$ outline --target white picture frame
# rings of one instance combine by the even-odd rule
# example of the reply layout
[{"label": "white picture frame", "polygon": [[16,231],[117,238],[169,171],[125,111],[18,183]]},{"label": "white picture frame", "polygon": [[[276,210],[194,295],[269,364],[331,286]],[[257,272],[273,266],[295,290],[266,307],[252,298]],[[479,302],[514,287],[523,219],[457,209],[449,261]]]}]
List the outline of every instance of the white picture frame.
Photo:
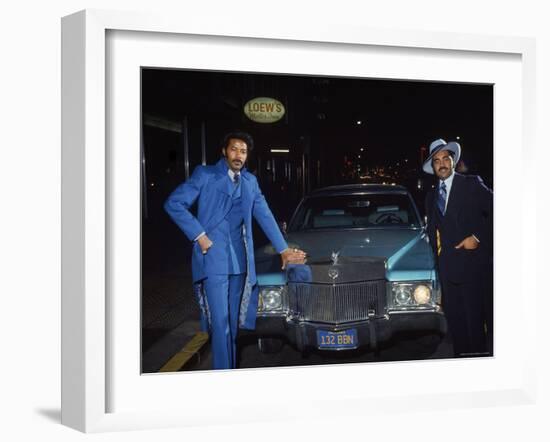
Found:
[{"label": "white picture frame", "polygon": [[[493,53],[519,61],[522,89],[511,93],[520,98],[521,110],[511,116],[519,127],[520,157],[534,154],[535,41],[527,38],[351,28],[339,24],[299,27],[294,24],[282,24],[274,30],[251,22],[246,28],[234,28],[231,23],[210,23],[205,17],[183,23],[177,17],[157,16],[151,14],[87,10],[62,18],[62,423],[84,432],[253,422],[315,417],[317,412],[332,403],[349,411],[344,405],[352,406],[354,415],[406,411],[415,403],[415,410],[449,409],[503,404],[534,404],[536,399],[536,352],[534,350],[536,322],[532,319],[521,324],[525,345],[513,363],[503,341],[499,355],[498,331],[499,318],[507,318],[510,312],[496,301],[495,357],[484,361],[439,361],[439,369],[457,373],[479,370],[489,372],[500,363],[500,369],[511,367],[506,379],[485,388],[470,386],[467,379],[456,392],[393,388],[382,390],[359,388],[342,395],[330,389],[327,395],[295,398],[283,408],[284,396],[274,398],[265,380],[276,377],[283,385],[292,385],[300,377],[305,393],[314,391],[314,384],[308,384],[304,376],[311,378],[311,368],[193,374],[197,390],[189,390],[194,406],[115,407],[110,398],[118,383],[124,383],[120,374],[111,375],[115,358],[111,341],[113,323],[118,320],[112,310],[112,260],[110,245],[117,230],[112,228],[113,202],[117,197],[111,194],[113,174],[108,143],[114,142],[105,124],[112,116],[107,106],[111,79],[107,64],[114,62],[107,57],[118,57],[118,52],[108,52],[108,33],[129,34],[139,32],[140,38],[215,38],[243,42],[253,48],[266,42],[280,51],[306,46],[323,50],[330,46],[336,52],[369,46],[381,53],[396,49],[402,52],[424,50],[434,58],[467,53],[481,61]],[[522,282],[519,294],[536,293],[536,280],[520,276],[529,274],[526,256],[534,253],[534,233],[523,222],[518,234],[522,237],[515,248],[521,266],[515,266]],[[145,390],[165,391],[190,380],[177,375],[141,376],[131,368],[125,372],[128,378],[139,381]],[[521,220],[535,219],[535,195],[520,187],[501,185],[495,193],[495,205],[502,204],[502,195],[512,194],[522,200]],[[315,367],[315,375],[332,376],[342,372],[347,379],[358,379],[366,366],[351,364],[349,367]],[[222,398],[212,405],[198,399],[207,382]],[[411,367],[406,362],[374,367],[369,370],[398,372]],[[272,396],[258,397],[252,410],[246,402],[262,384]],[[495,134],[495,152],[507,148],[506,141]],[[242,395],[242,398],[225,401],[224,396],[233,398],[244,385],[251,390]],[[528,311],[518,310],[517,319],[527,319]],[[504,259],[496,260],[496,266],[514,265]],[[495,256],[499,256],[498,232],[496,234]],[[495,188],[499,179],[498,164],[495,169]],[[500,319],[500,331],[506,330],[505,320]],[[431,362],[424,369],[436,366],[438,361]],[[498,274],[494,293],[499,293]],[[503,112],[496,103],[495,115]],[[227,413],[229,403],[233,412]]]}]

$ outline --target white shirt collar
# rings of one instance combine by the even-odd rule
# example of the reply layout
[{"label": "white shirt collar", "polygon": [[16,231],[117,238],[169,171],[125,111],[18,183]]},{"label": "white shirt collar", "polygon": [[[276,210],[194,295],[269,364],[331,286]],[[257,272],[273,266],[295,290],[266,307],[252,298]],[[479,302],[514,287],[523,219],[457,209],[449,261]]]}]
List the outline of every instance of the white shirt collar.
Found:
[{"label": "white shirt collar", "polygon": [[448,193],[452,184],[454,178],[455,172],[453,171],[449,177],[448,177],[444,180],[440,180],[440,185],[444,182]]},{"label": "white shirt collar", "polygon": [[233,181],[234,181],[235,174],[236,175],[240,175],[240,173],[235,173],[232,169],[228,168],[228,174],[232,182]]},{"label": "white shirt collar", "polygon": [[445,210],[446,210],[452,185],[455,173],[454,170],[449,177],[448,177],[444,180],[440,180],[439,184],[441,187],[441,183],[445,183],[446,189],[446,193]]}]

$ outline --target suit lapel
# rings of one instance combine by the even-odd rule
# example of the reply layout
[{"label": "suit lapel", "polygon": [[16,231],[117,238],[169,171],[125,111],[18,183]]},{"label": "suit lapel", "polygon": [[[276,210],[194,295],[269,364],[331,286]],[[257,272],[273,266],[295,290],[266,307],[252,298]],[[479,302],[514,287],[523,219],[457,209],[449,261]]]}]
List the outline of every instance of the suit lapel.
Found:
[{"label": "suit lapel", "polygon": [[[216,165],[216,176],[213,190],[218,197],[219,205],[209,226],[211,227],[216,225],[227,216],[233,204],[232,196],[235,189],[235,185],[231,181],[228,175],[228,170],[224,157]],[[250,180],[247,175],[247,171],[244,167],[241,171],[241,195],[244,213],[248,216],[253,201]]]},{"label": "suit lapel", "polygon": [[241,179],[241,196],[243,204],[244,212],[249,214],[249,209],[251,206],[252,202],[250,182],[245,169],[243,168],[241,172],[241,177],[244,179]]},{"label": "suit lapel", "polygon": [[228,174],[228,170],[225,159],[221,158],[216,165],[216,176],[215,187],[217,191],[221,192],[230,197],[231,197],[234,188],[233,184],[229,178]]},{"label": "suit lapel", "polygon": [[449,193],[447,207],[445,214],[445,216],[455,216],[457,213],[459,205],[459,201],[461,200],[462,196],[462,184],[463,184],[462,180],[463,178],[461,174],[455,173],[452,185]]},{"label": "suit lapel", "polygon": [[216,165],[216,173],[215,178],[209,191],[210,198],[214,198],[213,202],[214,210],[209,221],[205,227],[207,231],[209,231],[220,223],[227,215],[231,209],[232,205],[232,196],[233,185],[228,176],[224,158],[221,158]]}]

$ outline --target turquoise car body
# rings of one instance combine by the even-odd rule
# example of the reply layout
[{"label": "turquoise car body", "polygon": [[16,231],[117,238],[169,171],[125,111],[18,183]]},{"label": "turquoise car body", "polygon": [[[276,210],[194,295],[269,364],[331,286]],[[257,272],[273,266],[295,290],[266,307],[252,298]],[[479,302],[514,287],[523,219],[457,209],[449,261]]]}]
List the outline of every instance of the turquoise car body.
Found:
[{"label": "turquoise car body", "polygon": [[[307,251],[309,259],[330,257],[332,252],[339,251],[341,256],[385,257],[387,261],[387,268],[386,277],[388,281],[427,280],[436,280],[435,264],[432,251],[423,228],[415,228],[407,229],[386,227],[386,228],[313,232],[292,232],[287,234],[287,240],[290,246],[295,246]],[[280,269],[280,258],[269,244],[256,252],[256,264],[258,283],[261,287],[280,284],[286,284],[286,274]]]},{"label": "turquoise car body", "polygon": [[[292,285],[287,272],[281,269],[280,258],[270,244],[256,250],[256,269],[260,295],[256,331],[257,337],[285,337],[300,349],[307,347],[328,350],[343,350],[365,346],[376,347],[378,342],[388,340],[398,331],[417,330],[427,330],[443,335],[446,331],[446,322],[440,304],[440,293],[435,260],[418,210],[409,192],[403,186],[377,185],[345,185],[320,189],[305,197],[296,210],[285,236],[290,247],[297,247],[307,252],[308,257],[306,263],[323,262],[331,269],[331,260],[342,261],[348,257],[356,262],[377,260],[383,263],[384,275],[377,278],[378,296],[377,310],[363,316],[354,315],[352,310],[363,310],[360,304],[351,305],[345,319],[318,313],[323,309],[329,309],[338,302],[340,311],[346,310],[346,306],[341,304],[346,297],[346,286],[333,283],[312,284],[307,287],[309,299],[301,298],[319,317],[304,318],[296,304],[292,302]],[[408,208],[407,223],[392,222],[385,211],[398,208],[390,205],[379,208],[382,212],[379,217],[391,222],[365,226],[325,225],[321,228],[302,228],[298,219],[314,199],[351,198],[355,201],[365,201],[366,208],[375,197],[382,201],[386,196],[393,201],[407,202]],[[326,346],[319,342],[333,335],[346,334],[349,330],[353,331],[354,346]],[[265,304],[280,292],[281,306],[273,310],[265,309]],[[429,292],[429,300],[421,305],[416,300],[416,289],[420,284],[424,294]],[[316,297],[323,298],[324,304],[315,305]],[[326,317],[333,318],[329,320],[317,319]],[[375,281],[363,281],[367,285]],[[323,292],[322,297],[317,291]]]}]

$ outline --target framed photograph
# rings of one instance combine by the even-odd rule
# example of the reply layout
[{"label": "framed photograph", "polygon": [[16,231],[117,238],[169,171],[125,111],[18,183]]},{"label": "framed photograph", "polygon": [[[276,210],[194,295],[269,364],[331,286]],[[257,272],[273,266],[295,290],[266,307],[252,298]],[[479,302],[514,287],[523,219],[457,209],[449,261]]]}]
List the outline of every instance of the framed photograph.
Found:
[{"label": "framed photograph", "polygon": [[[63,18],[63,93],[62,370],[62,423],[85,432],[313,418],[329,408],[334,417],[387,412],[497,405],[503,403],[526,404],[534,402],[534,336],[536,325],[526,307],[535,282],[528,278],[527,247],[534,233],[516,226],[534,213],[529,194],[509,177],[523,176],[517,162],[532,152],[532,125],[534,109],[534,42],[528,39],[404,31],[399,33],[339,26],[296,28],[290,25],[266,32],[256,24],[236,34],[232,27],[209,24],[206,19],[183,25],[168,17],[100,11],[85,11]],[[253,361],[238,370],[180,370],[176,364],[166,369],[166,360],[179,341],[154,352],[152,342],[162,339],[154,324],[181,320],[180,299],[163,298],[167,293],[182,297],[191,267],[183,235],[161,209],[169,188],[188,178],[197,165],[211,164],[221,158],[220,136],[237,125],[257,136],[256,151],[246,165],[263,187],[275,186],[296,200],[289,204],[274,202],[278,191],[263,190],[277,217],[286,221],[299,200],[321,186],[371,182],[380,187],[406,183],[418,207],[418,226],[399,217],[402,227],[422,229],[423,195],[430,182],[411,172],[430,156],[430,143],[441,136],[464,144],[463,167],[483,177],[494,190],[494,353],[482,358],[402,357],[366,363],[360,360],[314,364],[276,362],[265,368]],[[266,115],[245,115],[245,108],[258,111],[269,105],[281,106],[288,114],[274,115],[271,123],[253,121]],[[502,252],[507,232],[514,229],[522,238]],[[505,275],[515,274],[522,286],[510,288]],[[328,207],[322,226],[340,214]],[[342,140],[344,144],[332,160],[332,144]],[[384,216],[397,204],[384,203],[379,209]],[[327,332],[318,338],[322,345],[336,335]],[[366,209],[354,200],[349,208],[358,213]],[[353,222],[370,222],[367,214],[353,217]],[[438,107],[436,112],[423,107],[426,100]],[[313,115],[301,121],[293,112]],[[411,167],[397,164],[401,159],[415,164]],[[346,343],[357,335],[345,334]]]}]

